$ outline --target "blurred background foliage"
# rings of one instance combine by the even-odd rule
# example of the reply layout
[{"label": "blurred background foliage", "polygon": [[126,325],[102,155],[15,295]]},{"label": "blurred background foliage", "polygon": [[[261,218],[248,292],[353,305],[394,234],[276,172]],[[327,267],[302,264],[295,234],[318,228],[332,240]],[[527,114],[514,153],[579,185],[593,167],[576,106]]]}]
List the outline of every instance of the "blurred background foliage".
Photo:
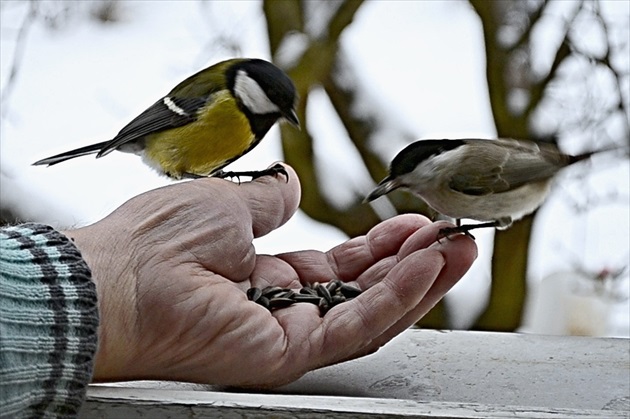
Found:
[{"label": "blurred background foliage", "polygon": [[[630,142],[628,75],[628,23],[609,22],[601,12],[600,2],[595,0],[557,2],[541,0],[506,1],[460,0],[475,12],[481,23],[485,45],[487,92],[498,136],[564,143],[570,141],[583,143],[585,149],[615,144],[622,146]],[[377,97],[367,102],[359,81],[361,68],[350,60],[339,39],[365,3],[361,0],[262,0],[259,6],[266,22],[270,53],[274,62],[286,70],[295,82],[300,95],[298,113],[303,126],[300,132],[283,125],[281,131],[284,160],[296,169],[302,183],[301,208],[309,217],[336,227],[351,237],[363,234],[382,219],[374,207],[362,203],[363,193],[351,185],[338,185],[353,197],[346,206],[335,202],[323,185],[330,174],[317,165],[316,143],[322,139],[315,137],[306,111],[313,91],[325,93],[344,128],[349,141],[364,165],[366,176],[376,183],[386,175],[388,164],[381,156],[382,143],[395,138],[401,146],[416,139],[414,133],[383,116],[388,105]],[[472,326],[473,330],[514,331],[521,324],[527,291],[527,271],[531,232],[536,218],[534,214],[514,224],[511,229],[495,232],[490,296],[484,309]],[[30,0],[29,10],[15,35],[15,53],[2,89],[2,114],[6,115],[13,86],[19,71],[27,33],[32,25],[43,24],[53,29],[62,27],[73,19],[88,18],[99,24],[110,25],[125,19],[124,2],[105,0],[87,2]],[[433,216],[424,203],[405,192],[393,192],[389,197],[392,207],[386,210],[392,213],[418,212]],[[440,304],[419,323],[421,327],[449,328],[448,310]],[[239,38],[226,33],[214,34],[209,44],[219,43],[239,55]],[[3,222],[12,222],[21,218],[14,210],[0,206]],[[595,78],[606,80],[604,89],[593,89]],[[539,34],[544,26],[547,37],[541,40]]]}]

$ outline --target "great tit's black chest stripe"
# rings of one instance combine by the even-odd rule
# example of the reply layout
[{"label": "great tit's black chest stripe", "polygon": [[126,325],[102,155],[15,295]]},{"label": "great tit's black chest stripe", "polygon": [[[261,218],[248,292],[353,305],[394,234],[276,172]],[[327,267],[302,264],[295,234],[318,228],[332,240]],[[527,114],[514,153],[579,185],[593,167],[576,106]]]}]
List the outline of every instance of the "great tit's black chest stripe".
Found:
[{"label": "great tit's black chest stripe", "polygon": [[240,108],[246,116],[250,124],[250,127],[256,138],[255,143],[251,146],[253,147],[264,137],[280,116],[278,113],[271,114],[267,114],[259,115],[251,113],[247,108]]},{"label": "great tit's black chest stripe", "polygon": [[101,157],[122,146],[130,142],[141,139],[147,135],[157,132],[182,126],[195,121],[197,117],[197,112],[208,102],[208,97],[183,98],[171,97],[167,96],[159,100],[139,115],[128,124],[98,153],[97,157]]},{"label": "great tit's black chest stripe", "polygon": [[254,135],[254,139],[246,149],[245,149],[239,154],[225,161],[217,170],[222,168],[237,160],[241,157],[246,154],[258,145],[262,139],[277,120],[277,116],[274,117],[269,115],[250,115],[245,109],[244,111],[250,123],[250,127]]}]

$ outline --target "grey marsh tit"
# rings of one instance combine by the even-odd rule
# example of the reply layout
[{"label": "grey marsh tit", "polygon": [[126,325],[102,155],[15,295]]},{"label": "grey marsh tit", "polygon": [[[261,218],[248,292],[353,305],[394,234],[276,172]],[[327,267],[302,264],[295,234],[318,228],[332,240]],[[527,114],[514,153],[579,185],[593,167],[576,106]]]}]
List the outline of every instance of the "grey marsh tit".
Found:
[{"label": "grey marsh tit", "polygon": [[[436,211],[457,220],[457,227],[442,229],[439,236],[446,237],[460,232],[470,236],[469,230],[485,227],[508,228],[513,222],[533,212],[542,204],[548,193],[553,176],[565,167],[588,158],[593,154],[611,149],[592,151],[577,155],[564,154],[552,144],[508,139],[489,140],[477,139],[455,139],[451,140],[419,140],[407,146],[391,162],[389,173],[367,197],[365,201],[371,201],[398,188],[406,188],[421,198]],[[462,217],[484,222],[480,224],[460,225]]]}]

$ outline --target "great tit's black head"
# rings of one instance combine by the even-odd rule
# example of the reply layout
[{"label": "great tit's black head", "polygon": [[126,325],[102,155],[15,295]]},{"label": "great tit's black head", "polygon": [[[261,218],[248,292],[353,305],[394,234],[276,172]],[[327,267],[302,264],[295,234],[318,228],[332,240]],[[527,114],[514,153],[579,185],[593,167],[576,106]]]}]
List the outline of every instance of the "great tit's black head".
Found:
[{"label": "great tit's black head", "polygon": [[450,140],[445,139],[441,140],[420,140],[410,144],[397,154],[390,164],[390,177],[396,178],[411,172],[421,163],[432,157],[436,156],[447,151],[452,150],[465,144],[464,140]]},{"label": "great tit's black head", "polygon": [[420,140],[410,144],[397,154],[390,164],[389,175],[380,182],[377,186],[365,199],[365,201],[371,201],[396,189],[407,186],[404,184],[403,177],[408,174],[414,171],[418,165],[430,158],[463,145],[466,142],[462,140]]},{"label": "great tit's black head", "polygon": [[294,84],[285,72],[269,62],[259,59],[248,59],[237,62],[227,70],[228,87],[248,117],[255,133],[264,135],[269,128],[282,117],[294,125],[299,126],[299,121],[295,112],[295,107],[297,103],[297,94]]}]

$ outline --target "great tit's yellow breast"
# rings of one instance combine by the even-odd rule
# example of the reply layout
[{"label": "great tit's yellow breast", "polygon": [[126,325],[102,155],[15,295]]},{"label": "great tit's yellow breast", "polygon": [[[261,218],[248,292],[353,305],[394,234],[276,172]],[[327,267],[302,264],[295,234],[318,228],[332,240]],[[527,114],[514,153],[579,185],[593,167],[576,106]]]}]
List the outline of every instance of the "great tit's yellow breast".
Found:
[{"label": "great tit's yellow breast", "polygon": [[248,151],[256,140],[246,116],[240,110],[231,94],[226,90],[214,94],[205,106],[198,111],[197,119],[189,124],[150,135],[146,139],[144,155],[150,164],[157,166],[171,177],[181,178],[184,173],[206,176],[219,169],[232,160]]}]

